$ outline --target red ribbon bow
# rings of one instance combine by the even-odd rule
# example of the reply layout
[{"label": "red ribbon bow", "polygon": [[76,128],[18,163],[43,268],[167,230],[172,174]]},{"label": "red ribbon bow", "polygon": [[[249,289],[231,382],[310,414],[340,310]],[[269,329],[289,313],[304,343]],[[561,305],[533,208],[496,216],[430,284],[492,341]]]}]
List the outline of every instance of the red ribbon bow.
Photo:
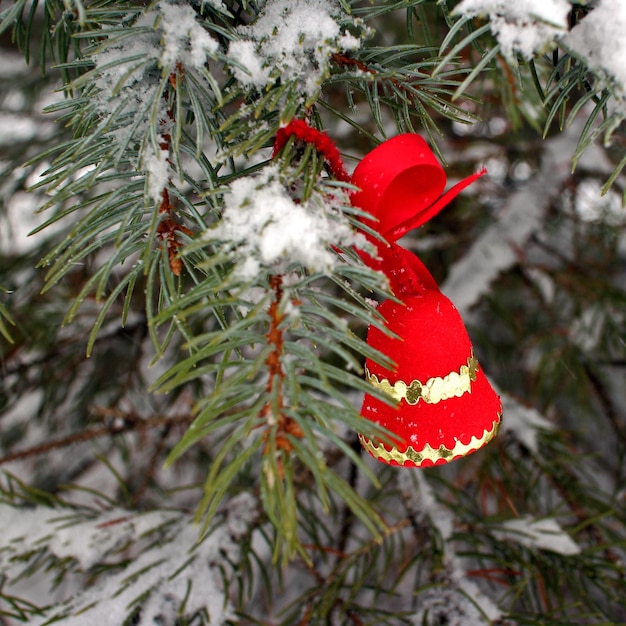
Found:
[{"label": "red ribbon bow", "polygon": [[446,181],[445,172],[423,138],[414,134],[402,134],[386,141],[367,154],[357,166],[350,182],[361,189],[352,196],[352,203],[370,213],[375,221],[371,226],[381,234],[387,243],[376,241],[378,255],[376,259],[363,254],[364,261],[373,268],[383,272],[388,278],[393,291],[398,297],[413,294],[424,289],[439,290],[435,280],[417,256],[394,243],[409,231],[422,225],[433,217],[466,187],[485,173],[484,169],[463,180],[442,195]]},{"label": "red ribbon bow", "polygon": [[415,134],[402,134],[386,141],[367,154],[357,166],[352,176],[352,183],[361,189],[352,196],[353,203],[368,212],[379,221],[376,228],[388,242],[395,242],[409,231],[422,225],[433,217],[447,204],[472,182],[485,173],[484,169],[463,180],[441,196],[446,184],[445,172],[423,138]]}]

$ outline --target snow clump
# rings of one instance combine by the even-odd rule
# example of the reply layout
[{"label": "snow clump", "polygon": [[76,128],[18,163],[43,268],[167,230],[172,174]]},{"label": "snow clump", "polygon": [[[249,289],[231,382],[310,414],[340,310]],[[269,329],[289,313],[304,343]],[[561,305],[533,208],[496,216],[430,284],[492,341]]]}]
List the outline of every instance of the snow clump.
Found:
[{"label": "snow clump", "polygon": [[488,16],[490,21],[490,29],[499,42],[504,57],[511,63],[515,63],[515,52],[519,53],[528,60],[535,54],[544,52],[552,46],[556,37],[567,32],[568,22],[568,15],[572,7],[568,0],[485,0],[463,0],[454,10],[455,14],[468,18],[479,16]]},{"label": "snow clump", "polygon": [[241,40],[231,42],[227,55],[232,63],[231,69],[236,79],[244,86],[261,89],[279,79],[297,84],[299,90],[311,99],[318,91],[322,81],[329,71],[329,61],[334,53],[359,49],[360,40],[343,29],[338,22],[340,14],[338,6],[329,0],[269,0],[257,20],[251,25],[238,28]]},{"label": "snow clump", "polygon": [[341,206],[348,203],[339,195],[331,197],[315,192],[307,202],[298,202],[291,197],[280,180],[278,166],[272,165],[264,168],[258,175],[243,177],[231,183],[225,197],[225,207],[221,221],[216,226],[205,233],[205,240],[217,243],[221,249],[239,260],[234,271],[234,277],[245,282],[251,282],[263,269],[278,274],[286,273],[288,266],[293,263],[302,264],[308,271],[328,273],[337,262],[337,256],[330,250],[331,245],[341,247],[354,245],[362,249],[368,247],[365,238],[354,230],[341,210]]},{"label": "snow clump", "polygon": [[581,550],[577,543],[563,530],[557,521],[552,518],[535,519],[530,516],[524,516],[519,518],[509,520],[501,524],[500,529],[494,532],[495,536],[503,540],[512,540],[528,548],[546,550],[566,556],[580,555]]},{"label": "snow clump", "polygon": [[626,2],[622,0],[600,0],[596,7],[575,26],[568,35],[564,37],[563,42],[576,55],[581,58],[589,67],[602,75],[613,88],[613,92],[617,99],[618,112],[626,116],[626,39],[624,35],[626,28]]},{"label": "snow clump", "polygon": [[[112,113],[124,100],[128,100],[127,109],[144,104],[152,99],[155,91],[160,85],[161,77],[170,74],[179,63],[187,69],[202,70],[207,62],[218,50],[219,44],[196,19],[196,14],[189,4],[179,4],[170,0],[164,0],[138,17],[127,36],[122,37],[118,31],[112,32],[110,40],[104,41],[101,47],[92,57],[98,74],[96,84],[101,94],[98,104],[102,113]],[[154,72],[157,67],[162,70]],[[101,33],[106,36],[106,30]]]},{"label": "snow clump", "polygon": [[[206,81],[206,63],[218,52],[219,44],[197,19],[197,14],[189,4],[163,0],[138,16],[131,28],[124,34],[115,29],[92,56],[95,67],[97,93],[93,97],[95,111],[102,117],[110,120],[109,133],[116,144],[127,145],[129,130],[135,138],[145,138],[150,121],[156,117],[159,125],[158,143],[142,141],[141,157],[135,165],[146,173],[146,194],[152,201],[158,203],[171,175],[169,157],[168,135],[172,124],[165,101],[162,97],[164,82],[179,66],[183,72],[195,72],[198,81]],[[105,29],[101,34],[108,35]]]},{"label": "snow clump", "polygon": [[162,32],[162,51],[160,57],[160,66],[167,71],[178,63],[190,65],[199,70],[203,68],[210,56],[214,55],[218,50],[220,44],[196,21],[196,13],[191,6],[176,3],[168,0],[158,3],[157,8],[162,17],[160,25]]},{"label": "snow clump", "polygon": [[489,18],[491,32],[496,38],[507,61],[514,64],[517,52],[527,59],[545,52],[558,43],[564,46],[604,80],[615,96],[617,109],[616,124],[626,115],[626,38],[622,35],[626,29],[626,2],[622,0],[599,0],[589,5],[590,11],[569,31],[569,16],[573,8],[572,2],[565,0],[468,0],[462,0],[452,12],[467,19],[475,17],[485,17]]}]

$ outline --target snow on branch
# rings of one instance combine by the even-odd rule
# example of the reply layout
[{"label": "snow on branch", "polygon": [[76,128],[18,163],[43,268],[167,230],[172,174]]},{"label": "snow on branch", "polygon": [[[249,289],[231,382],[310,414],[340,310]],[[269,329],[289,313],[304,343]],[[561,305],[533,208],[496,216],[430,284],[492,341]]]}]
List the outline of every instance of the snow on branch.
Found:
[{"label": "snow on branch", "polygon": [[419,610],[411,617],[414,624],[425,624],[444,623],[456,626],[490,624],[502,618],[502,612],[493,600],[469,578],[461,558],[457,554],[453,541],[454,525],[455,517],[452,511],[438,502],[426,477],[420,472],[403,472],[398,475],[398,482],[405,505],[416,519],[428,517],[433,527],[437,529],[444,543],[445,549],[444,559],[446,584],[442,586],[432,586],[419,594]]},{"label": "snow on branch", "polygon": [[525,59],[530,59],[533,55],[542,53],[554,45],[556,37],[566,32],[568,24],[567,19],[572,5],[566,0],[464,0],[455,8],[453,13],[469,18],[477,16],[489,16],[491,33],[498,39],[503,54],[509,62],[515,62],[515,54],[520,53]]},{"label": "snow on branch", "polygon": [[[488,17],[490,30],[500,45],[502,53],[509,63],[516,64],[516,53],[528,60],[537,55],[544,53],[560,43],[588,66],[600,80],[610,87],[616,97],[618,110],[621,115],[626,115],[626,41],[623,34],[626,28],[626,3],[622,0],[600,0],[589,4],[590,12],[582,18],[578,16],[579,22],[569,31],[568,17],[573,8],[573,3],[567,0],[462,0],[452,13],[468,19],[475,17]],[[596,86],[600,90],[606,85]]]},{"label": "snow on branch", "polygon": [[[151,102],[160,97],[156,92],[160,83],[160,77],[156,70],[161,52],[160,33],[153,28],[155,16],[142,13],[128,31],[128,36],[113,35],[107,36],[107,31],[103,30],[102,35],[105,39],[91,57],[95,65],[94,82],[95,92],[91,97],[98,114],[105,119],[127,116],[126,127],[133,124],[138,114],[143,115],[144,121],[137,125],[140,133],[145,127]],[[124,139],[124,134],[120,133],[118,137],[120,141]]]},{"label": "snow on branch", "polygon": [[441,289],[453,301],[463,317],[467,315],[469,311],[489,289],[492,282],[502,273],[514,266],[518,262],[517,249],[523,249],[530,236],[542,227],[546,212],[554,198],[559,194],[563,184],[571,174],[571,156],[575,151],[580,123],[576,123],[561,134],[544,142],[541,168],[537,175],[520,190],[510,195],[507,202],[498,213],[496,222],[488,228],[478,237],[465,255],[452,267]]},{"label": "snow on branch", "polygon": [[580,555],[581,549],[553,518],[536,519],[526,515],[517,519],[509,520],[501,524],[498,530],[494,530],[494,535],[500,539],[515,541],[521,545],[532,549],[536,548],[546,550],[566,556]]},{"label": "snow on branch", "polygon": [[540,431],[547,431],[554,430],[554,426],[535,409],[523,405],[508,394],[499,391],[503,406],[503,413],[507,418],[503,420],[501,432],[509,432],[529,450],[533,452],[538,452],[538,443],[537,439]]},{"label": "snow on branch", "polygon": [[190,65],[200,71],[208,61],[219,49],[219,43],[197,21],[195,12],[190,5],[177,3],[170,0],[165,0],[157,4],[157,9],[161,16],[160,26],[162,30],[162,50],[159,61],[164,72],[170,73],[177,64]]},{"label": "snow on branch", "polygon": [[[198,542],[198,528],[187,514],[162,510],[140,513],[117,509],[96,514],[40,507],[25,509],[0,503],[0,526],[3,530],[0,540],[0,578],[4,575],[9,582],[5,590],[28,573],[43,551],[62,563],[75,562],[79,571],[91,578],[98,575],[98,585],[88,584],[38,617],[31,617],[29,623],[35,625],[62,618],[64,626],[78,626],[86,624],[124,624],[130,615],[136,614],[137,624],[176,623],[182,607],[186,616],[206,610],[211,624],[220,625],[235,616],[226,594],[224,576],[230,577],[241,557],[240,541],[249,531],[255,515],[256,501],[244,492],[230,501],[224,518],[203,541]],[[53,565],[47,569],[52,587],[57,572]],[[48,599],[37,597],[30,600],[42,606]]]},{"label": "snow on branch", "polygon": [[215,227],[205,232],[205,240],[215,243],[237,261],[234,272],[235,277],[245,282],[253,280],[262,268],[276,274],[284,274],[291,263],[298,263],[313,272],[329,272],[337,261],[337,257],[329,247],[355,245],[361,248],[367,247],[364,237],[356,233],[340,209],[342,205],[350,205],[339,189],[335,198],[315,192],[308,201],[297,202],[290,196],[281,180],[278,166],[270,165],[254,176],[243,177],[231,183],[225,198],[225,206],[222,219]]},{"label": "snow on branch", "polygon": [[622,0],[600,0],[596,7],[583,19],[563,39],[564,44],[613,87],[613,92],[617,98],[618,109],[622,115],[626,115],[626,39],[623,35],[626,31],[626,3]]},{"label": "snow on branch", "polygon": [[104,38],[90,56],[95,66],[92,75],[95,89],[90,95],[96,115],[103,121],[102,131],[112,137],[114,146],[132,152],[132,137],[141,147],[139,156],[132,159],[135,165],[147,175],[147,196],[156,204],[160,203],[162,192],[172,175],[170,148],[172,128],[175,122],[164,96],[168,85],[182,80],[193,72],[195,83],[205,86],[204,93],[211,94],[217,84],[210,75],[207,63],[219,53],[219,43],[199,20],[191,4],[162,0],[138,15],[132,24],[125,29],[115,28],[108,32],[105,28],[98,34]]},{"label": "snow on branch", "polygon": [[[218,52],[219,45],[216,39],[197,21],[195,12],[189,4],[183,4],[170,0],[163,0],[141,14],[129,29],[126,36],[120,35],[119,29],[115,30],[92,57],[101,72],[99,85],[104,94],[111,96],[123,85],[127,88],[132,86],[141,87],[137,83],[146,80],[158,83],[158,75],[152,72],[153,67],[158,65],[163,76],[169,75],[179,63],[184,67],[202,70],[207,62]],[[106,28],[101,34],[107,35]]]},{"label": "snow on branch", "polygon": [[227,55],[232,62],[231,69],[236,79],[243,85],[261,89],[279,79],[283,81],[297,83],[298,89],[310,99],[318,92],[322,81],[329,72],[329,63],[332,55],[341,51],[357,50],[360,46],[360,40],[342,28],[339,22],[341,15],[336,4],[326,0],[269,0],[260,16],[252,25],[239,28],[240,40],[231,42]]}]

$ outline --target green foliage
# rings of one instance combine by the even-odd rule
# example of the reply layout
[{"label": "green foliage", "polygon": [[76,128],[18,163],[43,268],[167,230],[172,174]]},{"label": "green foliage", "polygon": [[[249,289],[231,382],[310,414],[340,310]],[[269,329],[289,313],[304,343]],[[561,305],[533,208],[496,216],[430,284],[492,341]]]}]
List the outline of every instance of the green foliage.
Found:
[{"label": "green foliage", "polygon": [[[601,182],[583,161],[584,151],[619,131],[608,106],[615,95],[566,49],[507,64],[485,21],[454,18],[443,1],[333,2],[335,31],[317,50],[301,35],[297,48],[267,52],[271,35],[254,31],[270,2],[29,2],[19,0],[0,13],[0,29],[45,78],[34,80],[29,71],[15,79],[27,112],[56,84],[59,97],[45,108],[55,127],[7,148],[0,161],[0,220],[10,223],[16,197],[29,195],[42,220],[34,224],[31,248],[7,248],[0,253],[1,463],[9,466],[0,486],[0,520],[10,520],[11,542],[0,543],[0,616],[19,621],[79,623],[109,608],[118,623],[255,624],[619,623],[625,620],[623,551],[624,399],[614,383],[624,367],[623,222],[608,210],[626,160],[618,154]],[[580,176],[545,194],[545,205],[511,265],[502,265],[467,319],[480,361],[506,397],[505,431],[479,455],[418,473],[373,463],[362,453],[357,434],[386,436],[358,414],[362,392],[377,393],[362,379],[364,357],[391,364],[363,340],[368,325],[384,326],[373,300],[391,296],[382,277],[364,265],[354,245],[364,245],[362,214],[350,204],[350,184],[338,181],[317,150],[292,138],[276,155],[272,150],[278,128],[296,117],[328,131],[349,163],[396,132],[423,132],[455,178],[477,169],[486,156],[505,169],[464,201],[408,239],[438,278],[499,227],[507,197],[526,183],[514,173],[520,163],[537,176],[543,168],[541,137],[568,131],[581,115],[586,119],[572,155]],[[224,236],[229,211],[254,203],[264,184],[280,187],[277,199],[324,216],[328,231],[351,235],[325,241],[323,264],[280,250],[264,255],[253,242],[268,224],[242,238]],[[566,554],[506,529],[516,518],[554,521],[553,540],[577,547]],[[584,182],[605,193],[606,213],[586,222],[578,212]],[[21,585],[37,574],[51,582],[50,596],[39,607]],[[255,74],[230,48],[250,43],[260,65]],[[489,130],[491,118],[505,120],[506,132]]]},{"label": "green foliage", "polygon": [[[4,303],[0,302],[0,333],[9,342],[13,343],[13,340],[11,336],[10,330],[7,325],[16,325],[10,314],[7,308]],[[0,291],[5,292],[7,290],[0,286]]]},{"label": "green foliage", "polygon": [[[453,101],[465,95],[473,81],[493,80],[500,82],[504,93],[510,92],[510,99],[505,100],[507,116],[519,124],[521,119],[535,127],[543,126],[544,137],[553,132],[555,125],[560,132],[571,126],[580,115],[586,117],[572,161],[575,167],[583,152],[600,137],[607,146],[622,126],[623,116],[608,105],[610,99],[620,98],[618,90],[605,80],[590,77],[590,69],[576,53],[559,41],[553,51],[528,60],[519,56],[507,62],[502,55],[502,46],[491,34],[489,23],[482,23],[478,28],[474,19],[460,18],[452,26],[440,46],[441,59],[433,73],[435,77],[449,72],[449,65],[464,52],[474,59],[469,72],[453,94]],[[603,195],[610,189],[626,165],[626,159],[620,158],[603,186]],[[570,23],[573,28],[581,9],[573,8]],[[626,193],[621,204],[626,207]],[[533,85],[537,94],[531,93]]]}]

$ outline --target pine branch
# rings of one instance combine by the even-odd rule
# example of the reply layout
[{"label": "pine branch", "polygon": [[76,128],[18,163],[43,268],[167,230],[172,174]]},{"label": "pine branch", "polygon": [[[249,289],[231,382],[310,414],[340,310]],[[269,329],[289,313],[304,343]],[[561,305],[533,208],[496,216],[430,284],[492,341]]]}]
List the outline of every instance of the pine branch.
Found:
[{"label": "pine branch", "polygon": [[[607,384],[624,361],[623,223],[613,207],[625,160],[614,148],[611,168],[580,160],[576,177],[566,176],[569,166],[601,138],[619,138],[620,83],[563,36],[602,8],[573,4],[564,29],[530,52],[500,35],[517,24],[511,3],[490,17],[455,14],[435,0],[212,2],[162,0],[148,5],[54,0],[43,4],[16,2],[0,14],[0,32],[11,32],[26,57],[42,56],[42,68],[57,64],[65,100],[48,107],[58,123],[0,148],[0,226],[23,218],[35,203],[46,212],[27,251],[3,235],[0,262],[3,395],[0,404],[2,463],[19,461],[19,476],[3,474],[1,497],[0,610],[14,621],[77,623],[106,614],[112,621],[173,623],[390,624],[619,623],[624,613],[622,470],[626,452],[620,436],[620,387]],[[506,429],[484,452],[419,474],[375,463],[355,445],[357,433],[385,438],[357,410],[363,392],[376,394],[362,376],[363,357],[394,366],[364,341],[367,326],[385,327],[374,300],[390,297],[383,278],[363,265],[358,252],[376,232],[363,226],[364,213],[351,205],[352,185],[335,140],[354,161],[395,130],[426,133],[450,159],[450,178],[464,175],[488,157],[492,178],[431,222],[415,246],[438,278],[449,272],[450,295],[465,313],[481,362],[503,390]],[[12,122],[47,90],[25,74],[0,74],[0,104]],[[41,601],[17,585],[35,575],[55,589]],[[524,23],[524,35],[555,27],[533,13]],[[588,188],[606,192],[605,207],[589,199]],[[80,442],[98,442],[99,462]],[[37,255],[47,276],[45,285],[32,264]],[[519,130],[537,134],[537,141],[518,142]],[[17,202],[31,184],[30,203]],[[536,129],[556,135],[542,143]]]}]

